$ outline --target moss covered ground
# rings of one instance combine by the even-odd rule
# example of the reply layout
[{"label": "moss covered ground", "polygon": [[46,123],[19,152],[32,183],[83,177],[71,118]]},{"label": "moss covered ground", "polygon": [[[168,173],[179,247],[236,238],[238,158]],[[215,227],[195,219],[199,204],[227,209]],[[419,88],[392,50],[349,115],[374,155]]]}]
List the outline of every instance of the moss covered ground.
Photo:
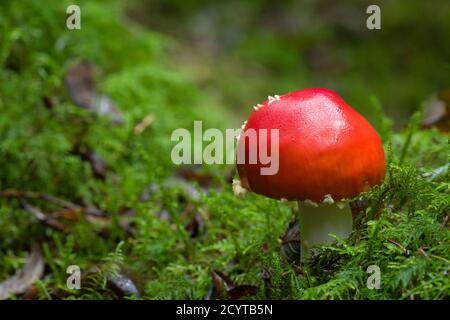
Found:
[{"label": "moss covered ground", "polygon": [[[450,234],[449,230],[450,186],[448,135],[433,128],[420,127],[422,100],[415,101],[417,110],[404,127],[392,130],[392,121],[384,116],[377,99],[368,95],[366,100],[372,111],[371,121],[383,138],[388,164],[386,182],[361,196],[360,218],[350,238],[319,248],[303,268],[287,263],[281,251],[281,238],[293,216],[295,205],[250,194],[244,198],[235,198],[229,180],[237,174],[231,166],[176,167],[170,160],[171,132],[176,128],[192,128],[193,121],[201,119],[206,127],[230,128],[245,119],[201,88],[191,70],[174,63],[178,45],[171,37],[143,28],[125,17],[122,1],[82,1],[82,30],[69,32],[64,26],[66,8],[70,1],[46,1],[45,9],[39,1],[3,1],[0,5],[0,282],[22,267],[32,247],[38,245],[45,263],[43,275],[32,288],[10,298],[55,299],[117,299],[123,296],[110,286],[110,278],[120,274],[131,278],[143,299],[192,299],[241,297],[251,299],[448,299],[450,291]],[[64,80],[68,70],[85,59],[94,65],[97,90],[112,99],[123,116],[123,124],[115,125],[108,116],[99,116],[74,104]],[[81,290],[68,289],[66,268],[70,265],[79,265],[84,273]],[[381,289],[371,291],[366,285],[369,265],[378,265],[381,272]],[[141,131],[135,127],[150,115],[151,123]],[[236,290],[224,290],[221,283],[232,282]]]}]

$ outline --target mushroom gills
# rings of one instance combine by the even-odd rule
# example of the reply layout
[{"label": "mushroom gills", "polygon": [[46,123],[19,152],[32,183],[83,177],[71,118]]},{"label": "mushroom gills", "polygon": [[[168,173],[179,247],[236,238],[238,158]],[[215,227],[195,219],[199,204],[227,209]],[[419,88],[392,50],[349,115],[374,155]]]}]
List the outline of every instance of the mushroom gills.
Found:
[{"label": "mushroom gills", "polygon": [[329,234],[333,234],[342,238],[347,238],[350,234],[352,230],[352,226],[353,222],[351,210],[349,205],[339,206],[336,203],[332,204],[320,204],[315,206],[299,201],[298,204],[298,217],[300,225],[301,255],[301,260],[304,262],[309,255],[312,247],[322,244],[330,243],[336,240]]}]

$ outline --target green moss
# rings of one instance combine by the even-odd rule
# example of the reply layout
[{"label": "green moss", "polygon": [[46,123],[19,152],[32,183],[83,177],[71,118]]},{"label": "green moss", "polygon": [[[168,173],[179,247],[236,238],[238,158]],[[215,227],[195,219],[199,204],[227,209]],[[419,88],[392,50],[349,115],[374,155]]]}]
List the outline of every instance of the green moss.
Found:
[{"label": "green moss", "polygon": [[[82,31],[67,31],[64,24],[65,8],[70,1],[47,1],[44,11],[37,1],[4,2],[0,6],[1,45],[0,50],[0,190],[13,189],[46,193],[74,202],[99,207],[111,218],[105,226],[87,221],[67,221],[65,232],[56,231],[35,220],[15,198],[0,198],[0,279],[6,278],[22,265],[32,242],[40,242],[50,273],[39,282],[39,297],[109,299],[118,298],[104,285],[108,274],[122,272],[132,275],[145,299],[183,298],[204,299],[211,285],[211,270],[224,270],[236,283],[257,285],[260,291],[250,298],[300,299],[441,299],[449,297],[450,237],[447,221],[450,207],[450,189],[448,137],[435,130],[418,130],[416,115],[405,132],[392,133],[390,121],[383,117],[377,99],[367,97],[367,104],[374,105],[378,113],[377,127],[388,149],[388,175],[383,185],[364,195],[368,205],[358,228],[348,240],[339,239],[335,244],[319,248],[308,267],[302,270],[285,262],[281,254],[279,239],[292,217],[292,204],[283,203],[252,194],[243,199],[235,198],[225,177],[230,168],[218,166],[201,169],[214,179],[207,193],[193,182],[200,198],[190,196],[183,186],[171,187],[165,183],[177,170],[170,161],[170,133],[177,127],[191,128],[193,120],[202,119],[207,126],[223,128],[233,123],[235,116],[197,87],[186,70],[180,70],[172,65],[174,42],[162,35],[143,30],[122,16],[122,1],[80,1],[83,14]],[[124,114],[125,124],[113,127],[107,119],[97,118],[71,103],[62,79],[69,67],[81,59],[90,59],[98,68],[97,80],[100,92],[111,96]],[[81,142],[100,154],[109,166],[106,180],[96,179],[88,163],[72,152],[75,142]],[[79,291],[67,290],[66,285],[66,266],[76,264],[85,270],[97,266],[103,271]],[[379,265],[381,272],[381,290],[369,290],[366,286],[368,265]],[[150,113],[155,115],[155,122],[139,136],[133,133],[134,126]],[[203,223],[197,236],[193,238],[186,228],[194,212],[200,215]],[[121,224],[124,212],[133,209],[134,234],[130,235]],[[58,207],[35,198],[34,203],[47,212],[54,212]],[[146,202],[139,199],[150,184],[154,186]],[[270,273],[270,296],[264,283],[263,272]],[[285,70],[292,62],[280,60],[274,68]],[[46,108],[43,97],[51,97],[53,108]],[[427,174],[440,167],[445,168],[437,174]],[[163,211],[170,219],[160,218]]]}]

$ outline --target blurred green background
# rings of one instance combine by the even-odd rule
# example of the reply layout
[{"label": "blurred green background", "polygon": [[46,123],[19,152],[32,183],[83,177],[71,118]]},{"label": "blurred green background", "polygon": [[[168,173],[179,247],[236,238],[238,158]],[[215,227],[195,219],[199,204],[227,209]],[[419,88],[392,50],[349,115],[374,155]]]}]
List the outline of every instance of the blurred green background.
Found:
[{"label": "blurred green background", "polygon": [[[373,108],[369,97],[376,96],[386,114],[395,120],[395,127],[400,128],[421,103],[434,93],[447,88],[450,84],[450,3],[446,1],[337,1],[329,0],[309,1],[271,1],[265,0],[243,1],[236,0],[226,1],[164,1],[153,0],[149,1],[134,1],[128,12],[128,16],[146,27],[163,32],[175,38],[178,44],[174,62],[184,69],[190,69],[203,90],[222,104],[245,115],[250,107],[272,95],[310,87],[325,87],[336,91],[353,106],[370,119],[374,119]],[[366,7],[375,3],[381,7],[381,30],[367,30],[366,25]]]}]

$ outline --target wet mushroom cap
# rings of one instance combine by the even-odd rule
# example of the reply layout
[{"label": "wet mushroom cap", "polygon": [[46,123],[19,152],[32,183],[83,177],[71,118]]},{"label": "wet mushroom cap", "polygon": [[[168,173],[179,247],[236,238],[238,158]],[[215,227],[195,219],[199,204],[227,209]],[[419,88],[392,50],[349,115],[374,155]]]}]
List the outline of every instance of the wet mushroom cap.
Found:
[{"label": "wet mushroom cap", "polygon": [[[375,130],[366,119],[353,109],[334,92],[327,89],[306,89],[289,93],[285,95],[272,97],[256,107],[248,119],[239,140],[238,153],[245,152],[245,163],[237,165],[242,186],[256,193],[277,199],[323,201],[328,194],[335,200],[354,197],[371,187],[380,183],[385,175],[385,156],[381,141]],[[249,164],[249,139],[242,145],[245,134],[248,129],[268,129],[267,147],[270,152],[270,129],[279,129],[279,171],[274,175],[262,175],[260,168],[269,166],[260,163],[259,158],[256,164]],[[257,141],[261,137],[257,134]]]}]

